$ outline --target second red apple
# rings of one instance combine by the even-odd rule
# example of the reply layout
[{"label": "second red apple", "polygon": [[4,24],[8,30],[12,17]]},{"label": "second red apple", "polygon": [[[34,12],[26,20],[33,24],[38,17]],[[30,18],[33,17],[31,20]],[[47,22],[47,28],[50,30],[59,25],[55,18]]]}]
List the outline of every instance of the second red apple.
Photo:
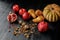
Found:
[{"label": "second red apple", "polygon": [[24,20],[28,20],[30,17],[29,13],[27,12],[25,12],[22,16],[22,17]]},{"label": "second red apple", "polygon": [[23,8],[19,10],[19,15],[23,15],[26,11],[27,10]]}]

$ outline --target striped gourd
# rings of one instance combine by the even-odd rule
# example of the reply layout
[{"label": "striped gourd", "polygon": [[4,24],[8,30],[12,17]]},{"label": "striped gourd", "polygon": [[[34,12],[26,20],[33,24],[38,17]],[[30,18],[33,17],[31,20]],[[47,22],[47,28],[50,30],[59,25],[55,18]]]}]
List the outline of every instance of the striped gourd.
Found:
[{"label": "striped gourd", "polygon": [[56,4],[51,4],[49,5],[48,5],[44,8],[43,13],[44,18],[50,22],[55,22],[59,20],[60,14],[60,7]]}]

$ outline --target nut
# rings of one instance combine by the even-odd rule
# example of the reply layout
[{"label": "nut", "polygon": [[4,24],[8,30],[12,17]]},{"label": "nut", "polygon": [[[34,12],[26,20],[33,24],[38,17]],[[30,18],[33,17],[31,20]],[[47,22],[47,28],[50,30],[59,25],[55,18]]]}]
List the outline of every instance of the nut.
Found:
[{"label": "nut", "polygon": [[30,27],[32,24],[29,24]]},{"label": "nut", "polygon": [[19,28],[19,32],[21,29],[22,28]]},{"label": "nut", "polygon": [[37,23],[34,24],[37,25]]},{"label": "nut", "polygon": [[22,24],[22,21],[19,21],[19,24]]},{"label": "nut", "polygon": [[27,38],[29,38],[29,34],[25,33],[24,36]]},{"label": "nut", "polygon": [[24,29],[29,29],[30,28],[27,24],[26,26],[25,24]]},{"label": "nut", "polygon": [[16,28],[19,29],[19,27]]},{"label": "nut", "polygon": [[32,27],[31,30],[34,30],[35,28],[36,27]]},{"label": "nut", "polygon": [[29,38],[29,35],[27,35],[26,38]]},{"label": "nut", "polygon": [[17,33],[18,29],[18,28],[16,28],[15,30]]},{"label": "nut", "polygon": [[18,33],[19,34],[21,34],[20,30]]},{"label": "nut", "polygon": [[35,29],[35,25],[37,25],[37,23],[32,23],[34,24],[29,23],[31,24],[26,24],[26,22],[22,22],[20,27],[15,27],[15,29],[13,33],[16,37],[17,36],[21,34],[22,32],[26,38],[30,38],[31,34],[32,34],[36,31],[34,31]]},{"label": "nut", "polygon": [[35,26],[35,24],[32,24],[32,26]]},{"label": "nut", "polygon": [[25,31],[26,33],[30,31],[28,30]]},{"label": "nut", "polygon": [[30,33],[35,33],[32,31],[30,31]]},{"label": "nut", "polygon": [[23,22],[22,25],[23,26],[27,23]]},{"label": "nut", "polygon": [[19,26],[22,27],[24,26]]},{"label": "nut", "polygon": [[17,34],[17,32],[15,31],[13,33],[15,37]]},{"label": "nut", "polygon": [[23,35],[26,36],[28,34],[26,33]]}]

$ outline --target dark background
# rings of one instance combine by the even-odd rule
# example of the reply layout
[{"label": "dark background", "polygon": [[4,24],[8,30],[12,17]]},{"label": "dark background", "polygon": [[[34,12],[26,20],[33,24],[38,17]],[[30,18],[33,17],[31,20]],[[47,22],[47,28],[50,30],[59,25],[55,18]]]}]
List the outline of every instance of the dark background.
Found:
[{"label": "dark background", "polygon": [[[58,0],[0,0],[6,2],[10,5],[11,3],[11,8],[13,4],[18,4],[23,8],[27,9],[27,10],[31,8],[35,9],[39,9],[43,10],[46,5],[49,4],[55,3],[59,5],[60,5],[60,1]],[[49,23],[49,29],[46,33],[42,33],[41,35],[41,33],[36,35],[34,35],[33,40],[60,40],[60,21],[53,23]]]},{"label": "dark background", "polygon": [[6,1],[10,3],[12,2],[14,5],[14,3],[18,3],[21,7],[28,9],[30,8],[37,9],[42,9],[48,4],[56,3],[56,4],[60,5],[60,0],[3,0],[1,1]]}]

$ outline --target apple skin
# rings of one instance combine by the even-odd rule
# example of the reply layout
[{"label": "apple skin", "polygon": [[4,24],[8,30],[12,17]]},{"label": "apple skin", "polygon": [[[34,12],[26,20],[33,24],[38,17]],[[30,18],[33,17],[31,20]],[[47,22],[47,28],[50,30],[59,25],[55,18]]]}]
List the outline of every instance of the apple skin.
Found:
[{"label": "apple skin", "polygon": [[28,12],[25,12],[22,16],[23,20],[27,20],[30,19],[30,16]]},{"label": "apple skin", "polygon": [[43,21],[39,23],[38,26],[38,30],[39,32],[43,32],[47,31],[48,27],[48,23]]},{"label": "apple skin", "polygon": [[15,6],[14,4],[12,8],[14,12],[18,12],[20,8],[18,4],[15,4]]},{"label": "apple skin", "polygon": [[19,15],[23,15],[26,11],[26,9],[22,8],[19,10]]}]

